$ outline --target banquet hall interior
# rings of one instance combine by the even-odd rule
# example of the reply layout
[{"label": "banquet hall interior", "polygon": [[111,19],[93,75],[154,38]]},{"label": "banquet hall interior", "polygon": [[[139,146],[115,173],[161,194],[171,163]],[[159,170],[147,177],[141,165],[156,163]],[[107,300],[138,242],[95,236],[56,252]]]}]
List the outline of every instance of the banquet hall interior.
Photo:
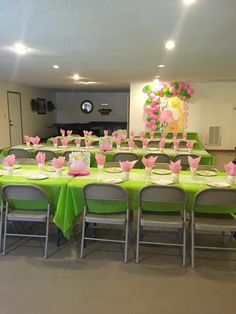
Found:
[{"label": "banquet hall interior", "polygon": [[[223,314],[233,313],[236,306],[236,150],[236,57],[236,0],[0,0],[0,186],[1,190],[0,237],[0,314],[82,313],[122,313],[127,314],[156,313]],[[14,204],[14,197],[25,206],[26,200],[20,193],[30,193],[27,204],[37,204],[39,210],[23,209]],[[48,203],[42,210],[38,200]]]}]

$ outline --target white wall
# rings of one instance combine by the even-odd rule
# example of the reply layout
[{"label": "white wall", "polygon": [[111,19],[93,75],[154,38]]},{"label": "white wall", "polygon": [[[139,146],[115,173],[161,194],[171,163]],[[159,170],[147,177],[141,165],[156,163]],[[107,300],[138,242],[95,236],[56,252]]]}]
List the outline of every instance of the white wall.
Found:
[{"label": "white wall", "polygon": [[39,115],[31,110],[30,102],[33,97],[35,99],[40,98],[44,98],[47,100],[52,100],[55,104],[55,92],[49,90],[30,87],[18,84],[13,84],[9,82],[0,81],[0,142],[0,149],[6,147],[10,146],[9,119],[8,114],[7,91],[18,92],[21,94],[22,118],[23,131],[23,135],[26,134],[33,136],[37,135],[43,138],[48,137],[55,133],[56,129],[49,128],[54,123],[56,123],[56,110],[52,112],[48,113],[44,115]]},{"label": "white wall", "polygon": [[[236,132],[236,82],[209,82],[207,83],[192,83],[191,86],[194,90],[194,94],[190,101],[190,110],[188,126],[188,131],[194,131],[199,133],[202,142],[206,148],[213,149],[234,149],[236,142],[235,136]],[[131,83],[130,92],[130,129],[139,132],[145,129],[146,116],[144,113],[144,105],[147,97],[143,90],[144,86],[152,83],[148,82],[141,83]],[[207,138],[210,126],[221,126],[221,146],[206,146]]]},{"label": "white wall", "polygon": [[[59,92],[56,94],[57,112],[57,123],[84,123],[94,121],[110,121],[127,122],[127,98],[130,93],[85,93]],[[94,107],[93,111],[89,114],[85,114],[81,111],[80,106],[82,101],[87,100],[92,101]],[[109,115],[105,116],[102,115],[97,111],[102,108],[109,108],[113,110]],[[110,106],[101,106],[102,103],[106,103]]]}]

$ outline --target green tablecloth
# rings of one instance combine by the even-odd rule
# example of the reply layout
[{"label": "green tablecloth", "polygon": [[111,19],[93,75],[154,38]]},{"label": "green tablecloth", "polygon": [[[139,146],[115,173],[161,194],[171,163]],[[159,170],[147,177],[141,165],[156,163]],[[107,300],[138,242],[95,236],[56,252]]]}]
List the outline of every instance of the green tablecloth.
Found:
[{"label": "green tablecloth", "polygon": [[[27,149],[34,158],[35,154],[35,151],[38,150],[43,149],[47,149],[56,152],[56,154],[61,155],[66,151],[70,150],[74,150],[75,151],[79,149],[74,145],[69,146],[65,148],[60,147],[56,148],[51,145],[44,145],[46,146],[35,147],[31,146],[31,148]],[[201,158],[200,164],[207,165],[213,165],[213,156],[208,153],[207,151],[199,149],[200,150],[194,149],[192,153],[202,157]],[[147,154],[152,153],[158,152],[158,150],[156,151],[151,150],[147,149],[139,148],[138,149],[134,149],[133,152],[138,155],[139,161],[135,166],[135,168],[143,168],[143,166],[141,160],[143,156]],[[88,151],[91,153],[91,167],[96,167],[96,162],[95,157],[96,153],[101,153],[98,148],[93,148]],[[117,149],[113,149],[112,151],[104,152],[103,153],[106,157],[106,162],[111,162],[115,153],[118,152]],[[179,151],[176,153],[173,149],[167,148],[165,150],[164,148],[164,153],[168,155],[172,160],[176,155],[177,153],[180,154],[185,152]],[[1,153],[2,156],[7,156],[9,148],[8,149],[4,149]],[[19,145],[14,147],[15,148],[26,148],[26,146],[27,145]],[[127,150],[119,150],[120,152],[129,151],[128,147]],[[189,167],[187,166],[182,169],[185,170]]]},{"label": "green tablecloth", "polygon": [[[68,183],[66,196],[66,200],[60,198],[54,218],[54,221],[63,232],[66,237],[70,237],[75,223],[80,216],[83,210],[83,206],[82,189],[84,185],[93,182],[97,182],[97,169],[91,169],[91,175],[84,177],[78,177]],[[193,197],[199,191],[208,187],[207,183],[216,180],[221,180],[226,181],[226,175],[222,173],[217,174],[217,177],[205,177],[197,176],[192,178],[188,172],[182,171],[180,177],[180,183],[174,184],[181,187],[188,193],[188,209],[191,209]],[[119,184],[128,191],[129,203],[129,208],[132,210],[137,210],[138,193],[141,188],[150,183],[146,181],[145,175],[145,171],[141,169],[133,169],[130,175],[130,179]],[[108,174],[104,172],[103,174],[104,178],[119,178],[122,174]],[[161,176],[153,174],[151,178],[153,179],[158,178],[171,178],[171,175]],[[236,188],[236,184],[232,187]]]}]

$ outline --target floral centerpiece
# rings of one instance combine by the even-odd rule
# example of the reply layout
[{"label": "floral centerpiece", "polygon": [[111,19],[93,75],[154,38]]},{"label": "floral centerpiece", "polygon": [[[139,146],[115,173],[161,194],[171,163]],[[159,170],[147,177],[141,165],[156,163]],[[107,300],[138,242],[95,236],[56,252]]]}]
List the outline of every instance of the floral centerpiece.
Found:
[{"label": "floral centerpiece", "polygon": [[72,152],[69,156],[69,174],[72,175],[87,175],[89,174],[90,162],[90,154],[89,152],[75,151],[77,152]]},{"label": "floral centerpiece", "polygon": [[99,150],[102,151],[112,151],[112,138],[110,137],[101,137],[99,140]]}]

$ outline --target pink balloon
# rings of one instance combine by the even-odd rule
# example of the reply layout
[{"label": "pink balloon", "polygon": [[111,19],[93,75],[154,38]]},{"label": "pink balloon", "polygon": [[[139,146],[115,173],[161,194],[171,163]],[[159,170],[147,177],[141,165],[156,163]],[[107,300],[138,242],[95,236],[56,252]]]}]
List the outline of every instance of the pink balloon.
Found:
[{"label": "pink balloon", "polygon": [[160,108],[160,105],[156,106],[156,108],[159,112]]},{"label": "pink balloon", "polygon": [[189,88],[189,84],[185,83],[185,89],[188,89]]},{"label": "pink balloon", "polygon": [[188,97],[184,96],[181,98],[185,101],[187,98]]},{"label": "pink balloon", "polygon": [[176,91],[177,94],[180,94],[181,92],[181,88],[178,88]]},{"label": "pink balloon", "polygon": [[152,130],[157,130],[158,128],[158,126],[154,124],[152,127]]},{"label": "pink balloon", "polygon": [[170,90],[171,93],[175,95],[176,93],[176,89],[173,87],[171,87]]},{"label": "pink balloon", "polygon": [[171,82],[167,82],[166,85],[169,89],[170,88],[172,87],[172,83]]},{"label": "pink balloon", "polygon": [[151,126],[150,122],[146,122],[146,126],[147,128],[151,128]]},{"label": "pink balloon", "polygon": [[150,122],[151,126],[155,125],[155,120],[153,118]]},{"label": "pink balloon", "polygon": [[179,87],[180,89],[184,89],[185,87],[185,83],[181,82],[179,85]]},{"label": "pink balloon", "polygon": [[193,89],[192,88],[188,88],[187,91],[190,96],[193,92]]},{"label": "pink balloon", "polygon": [[161,84],[157,86],[157,90],[158,92],[162,91],[163,87],[164,87],[163,84]]},{"label": "pink balloon", "polygon": [[145,112],[148,113],[148,112],[151,108],[151,106],[150,105],[146,105],[145,108]]},{"label": "pink balloon", "polygon": [[155,95],[152,91],[149,96],[150,98],[154,98],[155,96]]}]

